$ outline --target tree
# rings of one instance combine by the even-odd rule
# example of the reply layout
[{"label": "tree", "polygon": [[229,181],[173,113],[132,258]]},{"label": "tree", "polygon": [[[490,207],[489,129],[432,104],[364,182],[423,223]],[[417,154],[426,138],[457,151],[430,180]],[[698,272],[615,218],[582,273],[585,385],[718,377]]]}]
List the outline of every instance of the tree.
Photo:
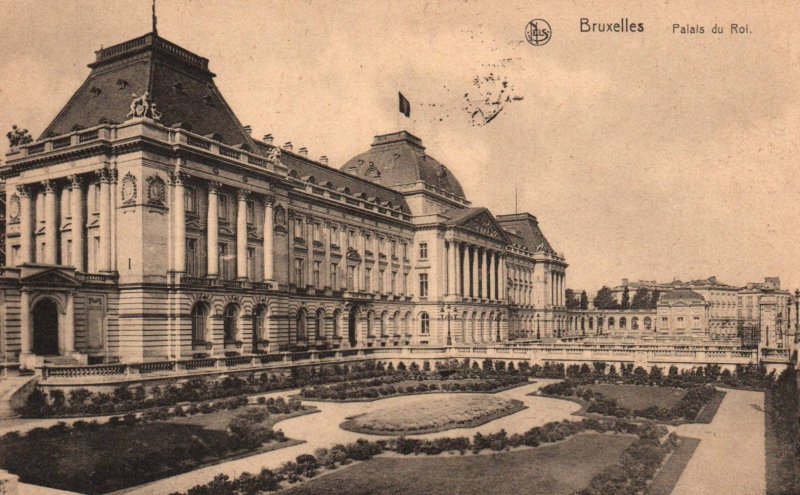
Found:
[{"label": "tree", "polygon": [[659,300],[660,296],[660,292],[657,288],[656,290],[654,290],[651,296],[651,309],[656,309],[658,300]]},{"label": "tree", "polygon": [[616,301],[610,288],[604,285],[598,292],[594,300],[594,304],[595,308],[600,309],[616,309],[617,305]]},{"label": "tree", "polygon": [[631,305],[631,309],[650,309],[652,305],[650,291],[643,287],[641,287],[636,290]]},{"label": "tree", "polygon": [[565,289],[565,301],[567,309],[579,309],[580,303],[576,296],[574,289]]},{"label": "tree", "polygon": [[587,310],[588,308],[588,297],[586,292],[585,290],[581,292],[579,306],[581,310]]},{"label": "tree", "polygon": [[625,310],[630,309],[630,297],[629,290],[627,286],[625,286],[622,296],[621,305],[621,309]]}]

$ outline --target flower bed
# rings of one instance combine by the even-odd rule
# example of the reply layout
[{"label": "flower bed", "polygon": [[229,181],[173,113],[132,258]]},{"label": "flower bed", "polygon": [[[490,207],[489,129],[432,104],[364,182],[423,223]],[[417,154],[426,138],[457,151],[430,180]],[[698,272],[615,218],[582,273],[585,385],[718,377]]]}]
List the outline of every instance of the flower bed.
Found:
[{"label": "flower bed", "polygon": [[399,406],[390,403],[385,406],[348,420],[339,426],[343,429],[360,433],[380,435],[415,434],[436,432],[454,428],[464,428],[477,426],[506,415],[512,414],[526,408],[520,401],[480,394],[471,394],[452,397],[441,397],[437,398],[421,397],[408,398]]},{"label": "flower bed", "polygon": [[[584,407],[585,412],[621,418],[641,418],[669,422],[678,420],[689,421],[696,420],[701,410],[714,399],[716,395],[724,395],[724,392],[717,392],[711,385],[697,385],[685,391],[677,401],[653,400],[650,387],[640,389],[647,393],[631,402],[644,405],[643,399],[650,395],[650,400],[657,402],[637,410],[622,406],[616,399],[607,397],[590,383],[585,380],[577,379],[569,379],[562,382],[551,384],[541,388],[538,393],[542,395],[560,398],[570,398],[578,400]],[[618,388],[624,387],[624,391],[613,392],[618,396],[625,394],[636,394],[641,387],[620,384]],[[600,389],[608,393],[610,385],[605,385]]]},{"label": "flower bed", "polygon": [[106,493],[160,479],[223,461],[301,443],[286,438],[282,431],[273,429],[274,424],[284,419],[314,412],[310,409],[296,409],[287,413],[270,414],[267,404],[249,407],[240,412],[222,411],[200,416],[202,422],[214,422],[212,416],[223,415],[224,419],[215,426],[207,427],[189,422],[163,421],[151,414],[115,416],[105,423],[77,421],[70,426],[62,422],[50,428],[36,428],[23,435],[13,432],[0,437],[0,467],[20,476],[23,482],[83,493],[94,494]]}]

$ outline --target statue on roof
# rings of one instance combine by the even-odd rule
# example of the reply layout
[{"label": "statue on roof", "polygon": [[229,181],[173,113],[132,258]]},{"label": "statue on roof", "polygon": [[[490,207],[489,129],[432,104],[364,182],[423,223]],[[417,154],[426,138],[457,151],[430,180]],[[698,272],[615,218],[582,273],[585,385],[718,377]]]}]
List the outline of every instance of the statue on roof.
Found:
[{"label": "statue on roof", "polygon": [[136,118],[147,117],[157,121],[161,118],[162,114],[156,110],[156,104],[151,101],[149,92],[145,91],[140,97],[135,93],[132,94],[133,99],[130,105],[130,111],[126,117],[127,119]]},{"label": "statue on roof", "polygon": [[21,129],[16,125],[12,125],[12,130],[7,133],[7,137],[12,148],[27,144],[32,142],[33,140],[29,133],[28,129]]},{"label": "statue on roof", "polygon": [[272,148],[269,152],[267,156],[267,160],[272,163],[275,164],[279,162],[280,161],[281,151],[277,146]]}]

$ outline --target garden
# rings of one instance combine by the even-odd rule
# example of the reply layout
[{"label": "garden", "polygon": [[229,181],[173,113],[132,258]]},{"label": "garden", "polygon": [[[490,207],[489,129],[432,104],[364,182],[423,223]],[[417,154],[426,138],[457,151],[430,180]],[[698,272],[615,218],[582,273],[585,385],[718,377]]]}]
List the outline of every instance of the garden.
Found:
[{"label": "garden", "polygon": [[270,399],[248,406],[246,401],[228,399],[199,405],[188,410],[182,408],[151,410],[139,415],[112,416],[106,423],[77,421],[70,426],[62,422],[49,428],[35,428],[23,435],[13,432],[0,437],[0,467],[20,476],[22,482],[89,494],[101,494],[137,485],[226,460],[294,445],[301,442],[287,439],[281,431],[272,428],[279,421],[315,411],[296,400]]},{"label": "garden", "polygon": [[380,435],[415,434],[436,432],[454,428],[465,428],[474,427],[521,410],[526,407],[519,401],[483,394],[468,394],[457,396],[438,396],[433,398],[422,396],[406,398],[399,406],[390,401],[384,406],[348,420],[339,426],[343,429],[360,433]]},{"label": "garden", "polygon": [[[465,494],[493,493],[499,489],[536,494],[567,494],[596,495],[612,493],[642,493],[660,467],[682,440],[662,427],[651,424],[635,424],[627,421],[584,419],[576,422],[566,421],[549,423],[510,437],[504,430],[486,435],[478,433],[471,437],[444,437],[427,440],[402,437],[376,441],[360,440],[299,456],[275,471],[263,470],[257,475],[246,473],[235,479],[220,474],[210,483],[193,487],[186,495],[245,495],[291,488],[286,492],[293,495],[332,494],[458,493]],[[316,479],[324,470],[333,472]],[[355,466],[339,470],[356,462]]]}]

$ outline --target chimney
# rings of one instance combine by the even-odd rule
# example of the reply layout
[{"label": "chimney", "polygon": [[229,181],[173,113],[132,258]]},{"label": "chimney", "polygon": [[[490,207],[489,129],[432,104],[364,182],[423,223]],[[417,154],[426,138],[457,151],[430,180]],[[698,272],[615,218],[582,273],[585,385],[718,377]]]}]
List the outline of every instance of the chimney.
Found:
[{"label": "chimney", "polygon": [[305,147],[301,147],[298,151],[301,156],[307,157],[308,155],[308,149]]},{"label": "chimney", "polygon": [[329,163],[328,157],[326,155],[322,155],[319,159],[319,162],[325,165],[328,165]]},{"label": "chimney", "polygon": [[243,130],[247,133],[248,137],[250,135],[252,135],[252,127],[249,125],[245,125],[244,127],[243,125]]},{"label": "chimney", "polygon": [[291,142],[292,141],[286,141],[288,142],[284,143],[283,148],[284,149],[288,151],[292,151],[293,150],[293,146]]},{"label": "chimney", "polygon": [[274,139],[272,134],[265,134],[262,139],[266,144],[271,145],[273,144],[273,139]]}]

